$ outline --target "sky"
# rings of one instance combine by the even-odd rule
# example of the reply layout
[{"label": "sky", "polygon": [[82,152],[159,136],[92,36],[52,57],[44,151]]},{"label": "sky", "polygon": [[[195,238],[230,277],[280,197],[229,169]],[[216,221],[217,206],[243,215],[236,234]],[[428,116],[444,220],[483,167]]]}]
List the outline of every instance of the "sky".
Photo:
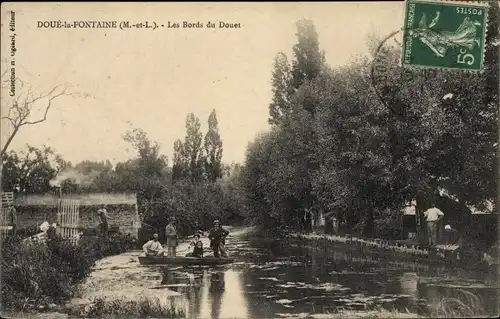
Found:
[{"label": "sky", "polygon": [[[367,38],[373,34],[383,36],[401,28],[403,20],[404,2],[370,2],[294,3],[40,3],[2,3],[2,75],[9,62],[10,46],[9,35],[16,34],[15,73],[25,84],[22,90],[16,85],[16,96],[29,89],[41,93],[46,92],[58,85],[70,85],[69,91],[80,95],[58,97],[54,100],[46,121],[36,125],[23,127],[12,142],[10,150],[22,150],[27,143],[34,146],[49,145],[66,159],[74,163],[84,160],[109,160],[113,163],[126,160],[137,155],[122,138],[126,131],[135,128],[143,129],[151,139],[159,143],[162,153],[173,159],[173,141],[185,138],[185,116],[191,111],[200,119],[202,132],[206,132],[208,117],[212,110],[216,110],[224,150],[223,162],[244,162],[246,147],[258,133],[268,129],[268,106],[271,100],[271,79],[273,59],[278,52],[284,52],[292,60],[292,46],[296,43],[295,22],[302,18],[312,19],[317,29],[321,49],[325,50],[327,63],[332,66],[346,65],[355,55],[368,55]],[[182,29],[91,29],[37,28],[38,21],[125,21],[163,24],[187,21],[240,23],[241,27],[233,29]],[[11,103],[8,90],[2,89],[2,115]],[[10,128],[7,122],[2,121],[1,146],[5,143]],[[40,116],[46,100],[37,104],[32,114],[33,120]],[[15,11],[15,32],[9,31],[10,10]]]}]

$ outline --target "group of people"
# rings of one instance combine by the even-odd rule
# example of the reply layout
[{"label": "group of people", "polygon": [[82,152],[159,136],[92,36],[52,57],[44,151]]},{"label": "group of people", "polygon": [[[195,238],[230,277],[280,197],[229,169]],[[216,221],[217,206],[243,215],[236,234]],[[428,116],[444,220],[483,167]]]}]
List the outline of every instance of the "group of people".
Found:
[{"label": "group of people", "polygon": [[[229,235],[229,231],[222,227],[219,220],[215,220],[213,223],[213,228],[209,231],[208,236],[210,243],[210,247],[213,250],[215,258],[228,257],[225,248],[225,238]],[[176,257],[177,253],[176,249],[179,243],[179,238],[176,226],[176,218],[171,216],[169,223],[165,229],[166,244],[167,248],[166,255],[169,257]],[[152,239],[142,246],[146,256],[164,256],[165,252],[162,245],[159,241],[159,236],[155,233]],[[204,248],[201,239],[203,232],[197,231],[194,235],[194,237],[190,244],[191,252],[187,254],[187,257],[191,257],[202,258],[204,254]]]},{"label": "group of people", "polygon": [[[437,233],[438,225],[440,221],[444,216],[443,212],[437,208],[433,207],[424,212],[424,216],[426,220],[427,227],[428,243],[430,247],[435,247],[437,244]],[[461,239],[457,230],[448,224],[444,226],[445,234],[445,246],[451,246],[457,245],[460,243]]]}]

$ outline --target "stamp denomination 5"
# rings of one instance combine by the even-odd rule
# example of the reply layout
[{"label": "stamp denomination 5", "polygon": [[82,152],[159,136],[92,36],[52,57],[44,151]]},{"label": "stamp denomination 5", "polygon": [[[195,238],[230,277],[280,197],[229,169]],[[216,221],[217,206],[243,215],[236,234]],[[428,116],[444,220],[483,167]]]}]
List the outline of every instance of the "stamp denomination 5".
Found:
[{"label": "stamp denomination 5", "polygon": [[487,5],[443,2],[436,2],[417,0],[407,0],[404,28],[404,34],[402,64],[406,67],[413,66],[470,70],[475,71],[482,70],[484,57],[484,48],[487,19]]}]

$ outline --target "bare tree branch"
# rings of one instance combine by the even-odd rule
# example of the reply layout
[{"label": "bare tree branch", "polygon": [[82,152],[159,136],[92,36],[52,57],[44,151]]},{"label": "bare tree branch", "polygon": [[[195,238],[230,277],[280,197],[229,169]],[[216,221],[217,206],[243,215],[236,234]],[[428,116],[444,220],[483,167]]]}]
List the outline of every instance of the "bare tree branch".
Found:
[{"label": "bare tree branch", "polygon": [[[82,97],[88,97],[88,94],[81,95],[73,92],[68,92],[69,84],[62,84],[54,87],[46,93],[35,94],[32,88],[28,87],[25,91],[26,93],[20,94],[11,102],[12,104],[8,110],[6,115],[2,116],[0,119],[9,121],[12,127],[12,132],[8,136],[6,142],[0,152],[0,156],[3,156],[6,152],[12,141],[17,134],[20,128],[27,125],[33,125],[41,123],[47,120],[48,113],[53,105],[53,101],[63,96]],[[43,105],[41,109],[44,115],[37,119],[31,119],[32,112],[36,107],[38,110],[38,103]],[[25,83],[21,80],[17,78],[16,81],[20,83],[19,88],[21,92],[25,87]],[[10,80],[6,81],[2,81],[2,88],[5,88],[4,83],[10,83]],[[45,105],[42,104],[42,100],[46,100]],[[8,72],[4,72],[3,76]]]},{"label": "bare tree branch", "polygon": [[[52,105],[52,101],[57,98],[64,95],[69,95],[66,93],[66,89],[64,89],[61,93],[54,95],[49,98],[48,103],[45,108],[44,115],[41,119],[33,121],[26,121],[20,125],[31,125],[39,123],[46,121],[49,110]],[[53,92],[54,90],[50,91]],[[37,100],[32,100],[35,101]]]}]

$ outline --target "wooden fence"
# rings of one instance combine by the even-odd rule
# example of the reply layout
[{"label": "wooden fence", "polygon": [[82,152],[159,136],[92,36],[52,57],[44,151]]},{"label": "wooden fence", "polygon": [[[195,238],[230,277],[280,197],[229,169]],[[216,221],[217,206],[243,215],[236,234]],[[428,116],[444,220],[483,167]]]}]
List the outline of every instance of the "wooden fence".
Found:
[{"label": "wooden fence", "polygon": [[11,222],[11,216],[12,212],[11,208],[7,207],[0,207],[0,241],[4,242],[3,241],[7,236],[10,232],[12,232],[14,227]]},{"label": "wooden fence", "polygon": [[11,207],[13,206],[14,196],[13,192],[2,192],[1,195],[1,207]]},{"label": "wooden fence", "polygon": [[9,233],[13,231],[14,227],[13,222],[13,213],[14,215],[13,206],[14,196],[13,192],[1,192],[0,215],[0,241],[2,241],[6,238]]},{"label": "wooden fence", "polygon": [[79,237],[79,200],[74,200],[64,199],[60,201],[57,216],[57,227],[58,235],[65,239],[69,240],[76,245],[78,241]]}]

